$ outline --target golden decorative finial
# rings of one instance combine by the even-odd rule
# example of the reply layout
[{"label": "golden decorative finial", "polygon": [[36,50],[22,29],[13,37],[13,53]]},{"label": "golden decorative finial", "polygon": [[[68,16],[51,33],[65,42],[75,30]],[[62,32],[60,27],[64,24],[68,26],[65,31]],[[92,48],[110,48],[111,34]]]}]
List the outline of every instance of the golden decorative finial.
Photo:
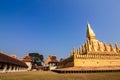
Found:
[{"label": "golden decorative finial", "polygon": [[109,46],[110,46],[110,51],[114,51],[112,44],[111,42]]},{"label": "golden decorative finial", "polygon": [[106,43],[104,43],[104,51],[108,51]]},{"label": "golden decorative finial", "polygon": [[117,41],[115,44],[116,52],[120,53],[119,52],[119,47]]},{"label": "golden decorative finial", "polygon": [[91,27],[89,23],[87,21],[87,31],[86,35],[87,39],[92,40],[90,39],[95,39],[95,34]]}]

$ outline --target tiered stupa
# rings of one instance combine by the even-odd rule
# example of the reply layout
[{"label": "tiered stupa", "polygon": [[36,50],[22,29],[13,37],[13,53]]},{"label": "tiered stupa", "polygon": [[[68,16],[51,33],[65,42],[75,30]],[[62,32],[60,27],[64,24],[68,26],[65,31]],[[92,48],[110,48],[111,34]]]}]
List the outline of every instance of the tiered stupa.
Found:
[{"label": "tiered stupa", "polygon": [[120,69],[120,50],[117,43],[115,43],[115,47],[112,47],[114,46],[110,43],[108,46],[106,43],[100,42],[100,41],[96,39],[96,36],[89,23],[87,23],[87,30],[86,37],[86,41],[81,47],[77,49],[73,49],[70,54],[72,54],[67,58],[65,59],[60,62],[58,68],[67,68],[72,67],[72,69],[76,68],[80,70],[87,69],[87,70],[91,69],[89,70],[100,69],[105,70],[105,69],[109,70],[110,69]]},{"label": "tiered stupa", "polygon": [[85,44],[83,44],[81,48],[77,49],[74,49],[71,54],[83,54],[81,55],[85,54],[89,54],[87,55],[91,54],[95,54],[94,53],[99,55],[100,54],[108,54],[109,55],[114,54],[115,55],[120,53],[120,51],[117,43],[115,43],[115,49],[112,44],[111,42],[108,46],[106,43],[101,42],[98,40],[97,40],[94,32],[91,28],[90,24],[88,22],[87,26],[87,30],[86,37],[87,38]]}]

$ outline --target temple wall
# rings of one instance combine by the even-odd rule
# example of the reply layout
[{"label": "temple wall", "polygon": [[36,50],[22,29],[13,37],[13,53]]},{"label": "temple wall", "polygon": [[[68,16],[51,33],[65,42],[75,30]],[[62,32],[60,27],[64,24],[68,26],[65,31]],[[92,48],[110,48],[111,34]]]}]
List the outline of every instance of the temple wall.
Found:
[{"label": "temple wall", "polygon": [[84,66],[89,67],[87,66],[96,67],[100,66],[98,67],[107,66],[120,66],[120,59],[74,59],[74,66],[77,67],[81,67],[79,66],[86,67]]},{"label": "temple wall", "polygon": [[74,62],[72,61],[73,62],[69,62],[63,65],[58,66],[58,68],[61,68],[72,67],[74,66]]},{"label": "temple wall", "polygon": [[60,62],[59,63],[57,68],[61,68],[72,67],[74,66],[74,61],[73,56],[70,57]]},{"label": "temple wall", "polygon": [[32,63],[30,62],[25,62],[28,67],[27,69],[29,72],[32,68]]},{"label": "temple wall", "polygon": [[11,72],[18,72],[27,71],[27,68],[25,67],[15,65],[6,63],[0,63],[0,73]]},{"label": "temple wall", "polygon": [[81,47],[76,49],[75,47],[70,53],[73,58],[72,62],[70,57],[60,63],[60,65],[62,65],[64,67],[73,67],[71,66],[76,67],[110,67],[108,66],[113,67],[118,67],[116,66],[120,67],[120,49],[117,43],[114,44],[116,45],[112,45],[112,44],[111,42],[108,46],[106,43],[101,42],[98,40],[97,40],[94,32],[91,28],[89,22],[87,25],[87,33],[86,37],[87,37],[86,41]]}]

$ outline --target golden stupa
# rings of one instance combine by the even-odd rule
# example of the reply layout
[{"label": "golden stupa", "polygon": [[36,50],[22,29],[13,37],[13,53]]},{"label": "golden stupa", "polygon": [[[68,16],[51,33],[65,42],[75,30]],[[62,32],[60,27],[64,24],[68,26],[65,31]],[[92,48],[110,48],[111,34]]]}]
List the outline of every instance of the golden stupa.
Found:
[{"label": "golden stupa", "polygon": [[81,70],[96,70],[94,69],[98,70],[96,69],[101,70],[113,70],[115,69],[120,70],[120,50],[117,43],[116,42],[113,48],[113,45],[110,43],[108,46],[106,43],[100,42],[100,41],[96,39],[96,36],[89,23],[87,23],[86,41],[81,47],[77,49],[73,49],[71,52],[69,57],[61,61],[60,62],[58,68],[58,69],[62,69],[64,68],[69,69],[69,67],[71,71],[71,69],[78,70],[76,69]]}]

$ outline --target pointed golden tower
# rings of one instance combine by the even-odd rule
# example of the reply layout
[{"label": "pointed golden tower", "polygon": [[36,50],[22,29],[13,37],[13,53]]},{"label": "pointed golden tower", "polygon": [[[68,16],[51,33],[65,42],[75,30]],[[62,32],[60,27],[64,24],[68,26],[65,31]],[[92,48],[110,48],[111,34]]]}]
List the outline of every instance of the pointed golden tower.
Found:
[{"label": "pointed golden tower", "polygon": [[107,44],[106,43],[102,43],[104,44],[104,51],[107,52],[108,52]]},{"label": "pointed golden tower", "polygon": [[118,43],[115,43],[116,52],[120,53],[119,52],[119,48]]},{"label": "pointed golden tower", "polygon": [[95,34],[91,27],[89,23],[87,23],[87,31],[86,35],[87,39],[91,40],[96,39],[95,36]]},{"label": "pointed golden tower", "polygon": [[114,49],[112,45],[112,43],[110,43],[109,47],[110,45],[110,50],[111,52],[115,50]]}]

